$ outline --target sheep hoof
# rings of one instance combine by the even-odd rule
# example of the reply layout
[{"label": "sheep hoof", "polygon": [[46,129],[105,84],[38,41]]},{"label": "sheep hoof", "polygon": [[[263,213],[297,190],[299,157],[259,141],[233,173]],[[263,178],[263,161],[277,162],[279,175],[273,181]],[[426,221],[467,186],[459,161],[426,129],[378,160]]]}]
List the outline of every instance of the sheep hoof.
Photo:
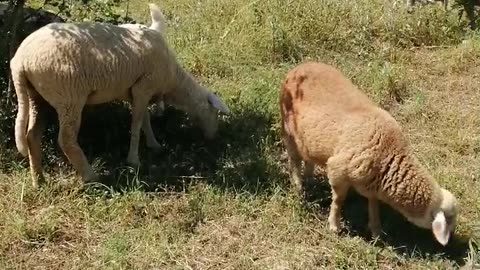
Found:
[{"label": "sheep hoof", "polygon": [[381,229],[377,227],[378,228],[370,228],[372,238],[379,238],[381,234]]},{"label": "sheep hoof", "polygon": [[158,150],[162,149],[162,145],[157,142],[150,142],[152,143],[147,143],[147,147],[150,149],[154,150]]},{"label": "sheep hoof", "polygon": [[128,164],[133,167],[136,168],[140,166],[140,161],[138,157],[134,157],[132,158],[128,158],[127,161]]},{"label": "sheep hoof", "polygon": [[86,183],[98,182],[100,178],[92,169],[90,172],[86,174],[83,178],[83,182]]},{"label": "sheep hoof", "polygon": [[40,185],[38,180],[34,179],[36,180],[33,180],[32,185],[33,190],[38,190]]},{"label": "sheep hoof", "polygon": [[339,220],[335,219],[329,218],[329,230],[333,232],[338,234],[340,231],[340,224]]},{"label": "sheep hoof", "polygon": [[32,186],[33,190],[38,190],[40,186],[44,184],[45,183],[45,179],[43,175],[44,174],[35,174],[35,172],[33,172],[32,181]]},{"label": "sheep hoof", "polygon": [[333,232],[334,233],[338,234],[340,231],[340,229],[338,225],[330,223],[329,226],[329,230]]},{"label": "sheep hoof", "polygon": [[380,232],[378,231],[372,230],[371,233],[372,237],[375,238],[379,237],[380,236]]}]

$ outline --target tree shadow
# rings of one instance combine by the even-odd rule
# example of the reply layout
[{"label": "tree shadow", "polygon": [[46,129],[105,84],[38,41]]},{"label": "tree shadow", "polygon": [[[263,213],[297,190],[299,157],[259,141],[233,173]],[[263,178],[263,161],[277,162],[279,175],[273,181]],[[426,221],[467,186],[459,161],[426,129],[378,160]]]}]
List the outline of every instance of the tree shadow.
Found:
[{"label": "tree shadow", "polygon": [[[454,262],[460,266],[465,265],[465,260],[469,249],[468,242],[470,237],[463,235],[454,235],[445,248],[436,241],[431,231],[417,227],[409,222],[399,213],[387,205],[382,203],[380,206],[380,218],[384,234],[380,238],[378,242],[373,240],[367,227],[368,221],[368,200],[351,189],[346,199],[342,212],[342,219],[344,223],[344,229],[342,233],[353,236],[360,236],[366,241],[373,241],[376,246],[383,247],[387,246],[393,249],[399,256],[406,257],[415,257],[425,259],[436,257],[440,257]],[[308,192],[306,199],[308,203],[315,203],[320,207],[315,210],[320,210],[322,214],[328,216],[331,200],[331,189],[326,176],[318,175],[315,180],[308,184]]]}]

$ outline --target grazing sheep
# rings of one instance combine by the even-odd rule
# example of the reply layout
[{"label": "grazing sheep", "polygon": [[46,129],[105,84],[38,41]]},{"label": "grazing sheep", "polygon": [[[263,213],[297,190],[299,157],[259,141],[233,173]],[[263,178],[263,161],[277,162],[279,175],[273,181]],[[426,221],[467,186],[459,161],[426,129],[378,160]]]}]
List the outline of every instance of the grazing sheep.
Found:
[{"label": "grazing sheep", "polygon": [[385,202],[398,211],[415,225],[432,230],[435,237],[441,244],[445,245],[454,231],[456,223],[457,205],[455,197],[448,191],[440,187],[414,156],[399,125],[389,113],[376,106],[366,95],[359,90],[341,72],[326,64],[310,62],[297,66],[288,73],[281,88],[280,101],[282,124],[282,136],[287,150],[292,183],[301,195],[304,191],[304,181],[301,174],[301,162],[304,161],[304,177],[312,177],[315,165],[324,166],[332,189],[332,202],[329,217],[329,228],[334,231],[338,231],[340,226],[340,212],[349,188],[353,188],[368,199],[369,215],[369,228],[373,236],[378,236],[381,231],[378,209],[378,201]]},{"label": "grazing sheep", "polygon": [[[101,23],[53,23],[41,28],[27,37],[19,47],[11,62],[11,70],[18,101],[18,112],[15,125],[15,137],[18,150],[23,155],[29,155],[30,167],[34,187],[43,179],[41,163],[41,138],[44,124],[41,118],[42,110],[41,103],[46,101],[57,111],[59,122],[59,132],[58,141],[63,151],[76,170],[85,182],[95,180],[97,176],[85,156],[77,141],[83,107],[89,104],[99,104],[117,100],[129,101],[132,105],[131,137],[127,162],[135,166],[139,165],[138,149],[141,126],[149,125],[149,113],[145,113],[150,102],[160,97],[167,103],[183,109],[199,122],[207,138],[213,138],[218,128],[218,111],[228,113],[229,109],[214,93],[199,85],[191,75],[179,65],[175,55],[160,32],[161,24],[156,21],[159,16],[153,14],[151,30],[140,27],[124,27]],[[155,6],[150,4],[151,12],[155,14]]]}]

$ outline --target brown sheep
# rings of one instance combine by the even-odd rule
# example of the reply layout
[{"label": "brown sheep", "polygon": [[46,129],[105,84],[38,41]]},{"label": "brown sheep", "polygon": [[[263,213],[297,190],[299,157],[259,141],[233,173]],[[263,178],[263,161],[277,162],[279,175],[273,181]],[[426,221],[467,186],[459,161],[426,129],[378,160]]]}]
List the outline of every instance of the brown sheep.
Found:
[{"label": "brown sheep", "polygon": [[332,202],[328,221],[330,230],[338,232],[340,225],[340,212],[349,188],[353,187],[357,192],[368,199],[369,215],[369,229],[375,238],[381,231],[378,209],[378,201],[382,201],[398,211],[415,225],[432,230],[435,237],[442,245],[446,245],[455,229],[457,212],[457,201],[450,192],[440,187],[414,156],[410,149],[408,142],[396,120],[387,112],[376,105],[348,79],[340,72],[331,66],[320,63],[309,62],[298,65],[288,73],[281,88],[280,101],[282,124],[282,136],[287,150],[292,183],[301,195],[304,191],[304,180],[301,174],[301,162],[305,162],[304,177],[312,177],[315,164],[325,168],[332,190]]}]

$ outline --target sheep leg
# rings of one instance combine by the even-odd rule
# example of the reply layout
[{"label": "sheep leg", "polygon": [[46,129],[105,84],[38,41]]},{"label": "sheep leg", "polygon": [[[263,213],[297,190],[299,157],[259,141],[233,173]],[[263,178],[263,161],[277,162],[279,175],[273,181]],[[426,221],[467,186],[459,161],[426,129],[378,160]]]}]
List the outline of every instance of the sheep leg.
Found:
[{"label": "sheep leg", "polygon": [[42,160],[41,143],[42,137],[45,127],[45,120],[43,116],[44,110],[40,107],[42,106],[40,98],[33,92],[29,94],[29,119],[27,133],[27,140],[29,151],[29,157],[30,169],[32,180],[32,184],[35,189],[39,187],[44,181],[44,177],[42,171]]},{"label": "sheep leg", "polygon": [[341,225],[340,220],[341,222],[341,210],[347,194],[349,186],[344,183],[340,184],[333,183],[330,181],[331,186],[332,190],[332,200],[331,207],[328,220],[329,222],[329,229],[334,232],[339,232]]},{"label": "sheep leg", "polygon": [[150,113],[147,111],[144,116],[142,125],[142,129],[144,133],[146,140],[147,147],[153,149],[159,149],[162,147],[158,142],[155,137],[153,131],[151,124]]},{"label": "sheep leg", "polygon": [[380,236],[381,230],[381,225],[379,215],[379,204],[377,199],[375,198],[369,198],[368,201],[368,207],[369,221],[368,226],[371,233],[374,238]]},{"label": "sheep leg", "polygon": [[343,168],[344,161],[340,158],[333,157],[328,160],[327,165],[327,174],[332,191],[332,201],[328,220],[329,224],[329,229],[334,232],[339,232],[341,223],[341,211],[342,207],[347,195],[350,185],[348,181],[348,178]]},{"label": "sheep leg", "polygon": [[315,164],[311,162],[307,161],[305,161],[304,164],[304,176],[306,180],[311,181],[313,179],[314,175]]},{"label": "sheep leg", "polygon": [[298,195],[302,197],[304,192],[304,180],[301,174],[301,165],[302,160],[296,148],[295,144],[292,140],[290,136],[284,136],[284,142],[286,147],[288,158],[288,163],[290,175],[291,184],[295,189]]},{"label": "sheep leg", "polygon": [[61,148],[70,162],[80,175],[84,182],[96,181],[97,176],[88,161],[84,153],[80,147],[77,140],[81,123],[81,119],[84,102],[82,102],[75,104],[70,104],[66,106],[56,107],[59,121],[59,132],[58,141]]},{"label": "sheep leg", "polygon": [[[135,167],[140,167],[140,161],[138,153],[140,133],[142,125],[145,120],[145,115],[147,111],[148,104],[151,97],[145,90],[145,84],[149,81],[145,80],[141,80],[131,87],[132,101],[132,110],[131,135],[129,151],[127,158],[127,163]],[[150,119],[148,116],[148,120]]]},{"label": "sheep leg", "polygon": [[163,115],[165,109],[165,105],[163,99],[161,98],[157,98],[157,99],[154,103],[151,110],[153,116],[159,117]]}]

